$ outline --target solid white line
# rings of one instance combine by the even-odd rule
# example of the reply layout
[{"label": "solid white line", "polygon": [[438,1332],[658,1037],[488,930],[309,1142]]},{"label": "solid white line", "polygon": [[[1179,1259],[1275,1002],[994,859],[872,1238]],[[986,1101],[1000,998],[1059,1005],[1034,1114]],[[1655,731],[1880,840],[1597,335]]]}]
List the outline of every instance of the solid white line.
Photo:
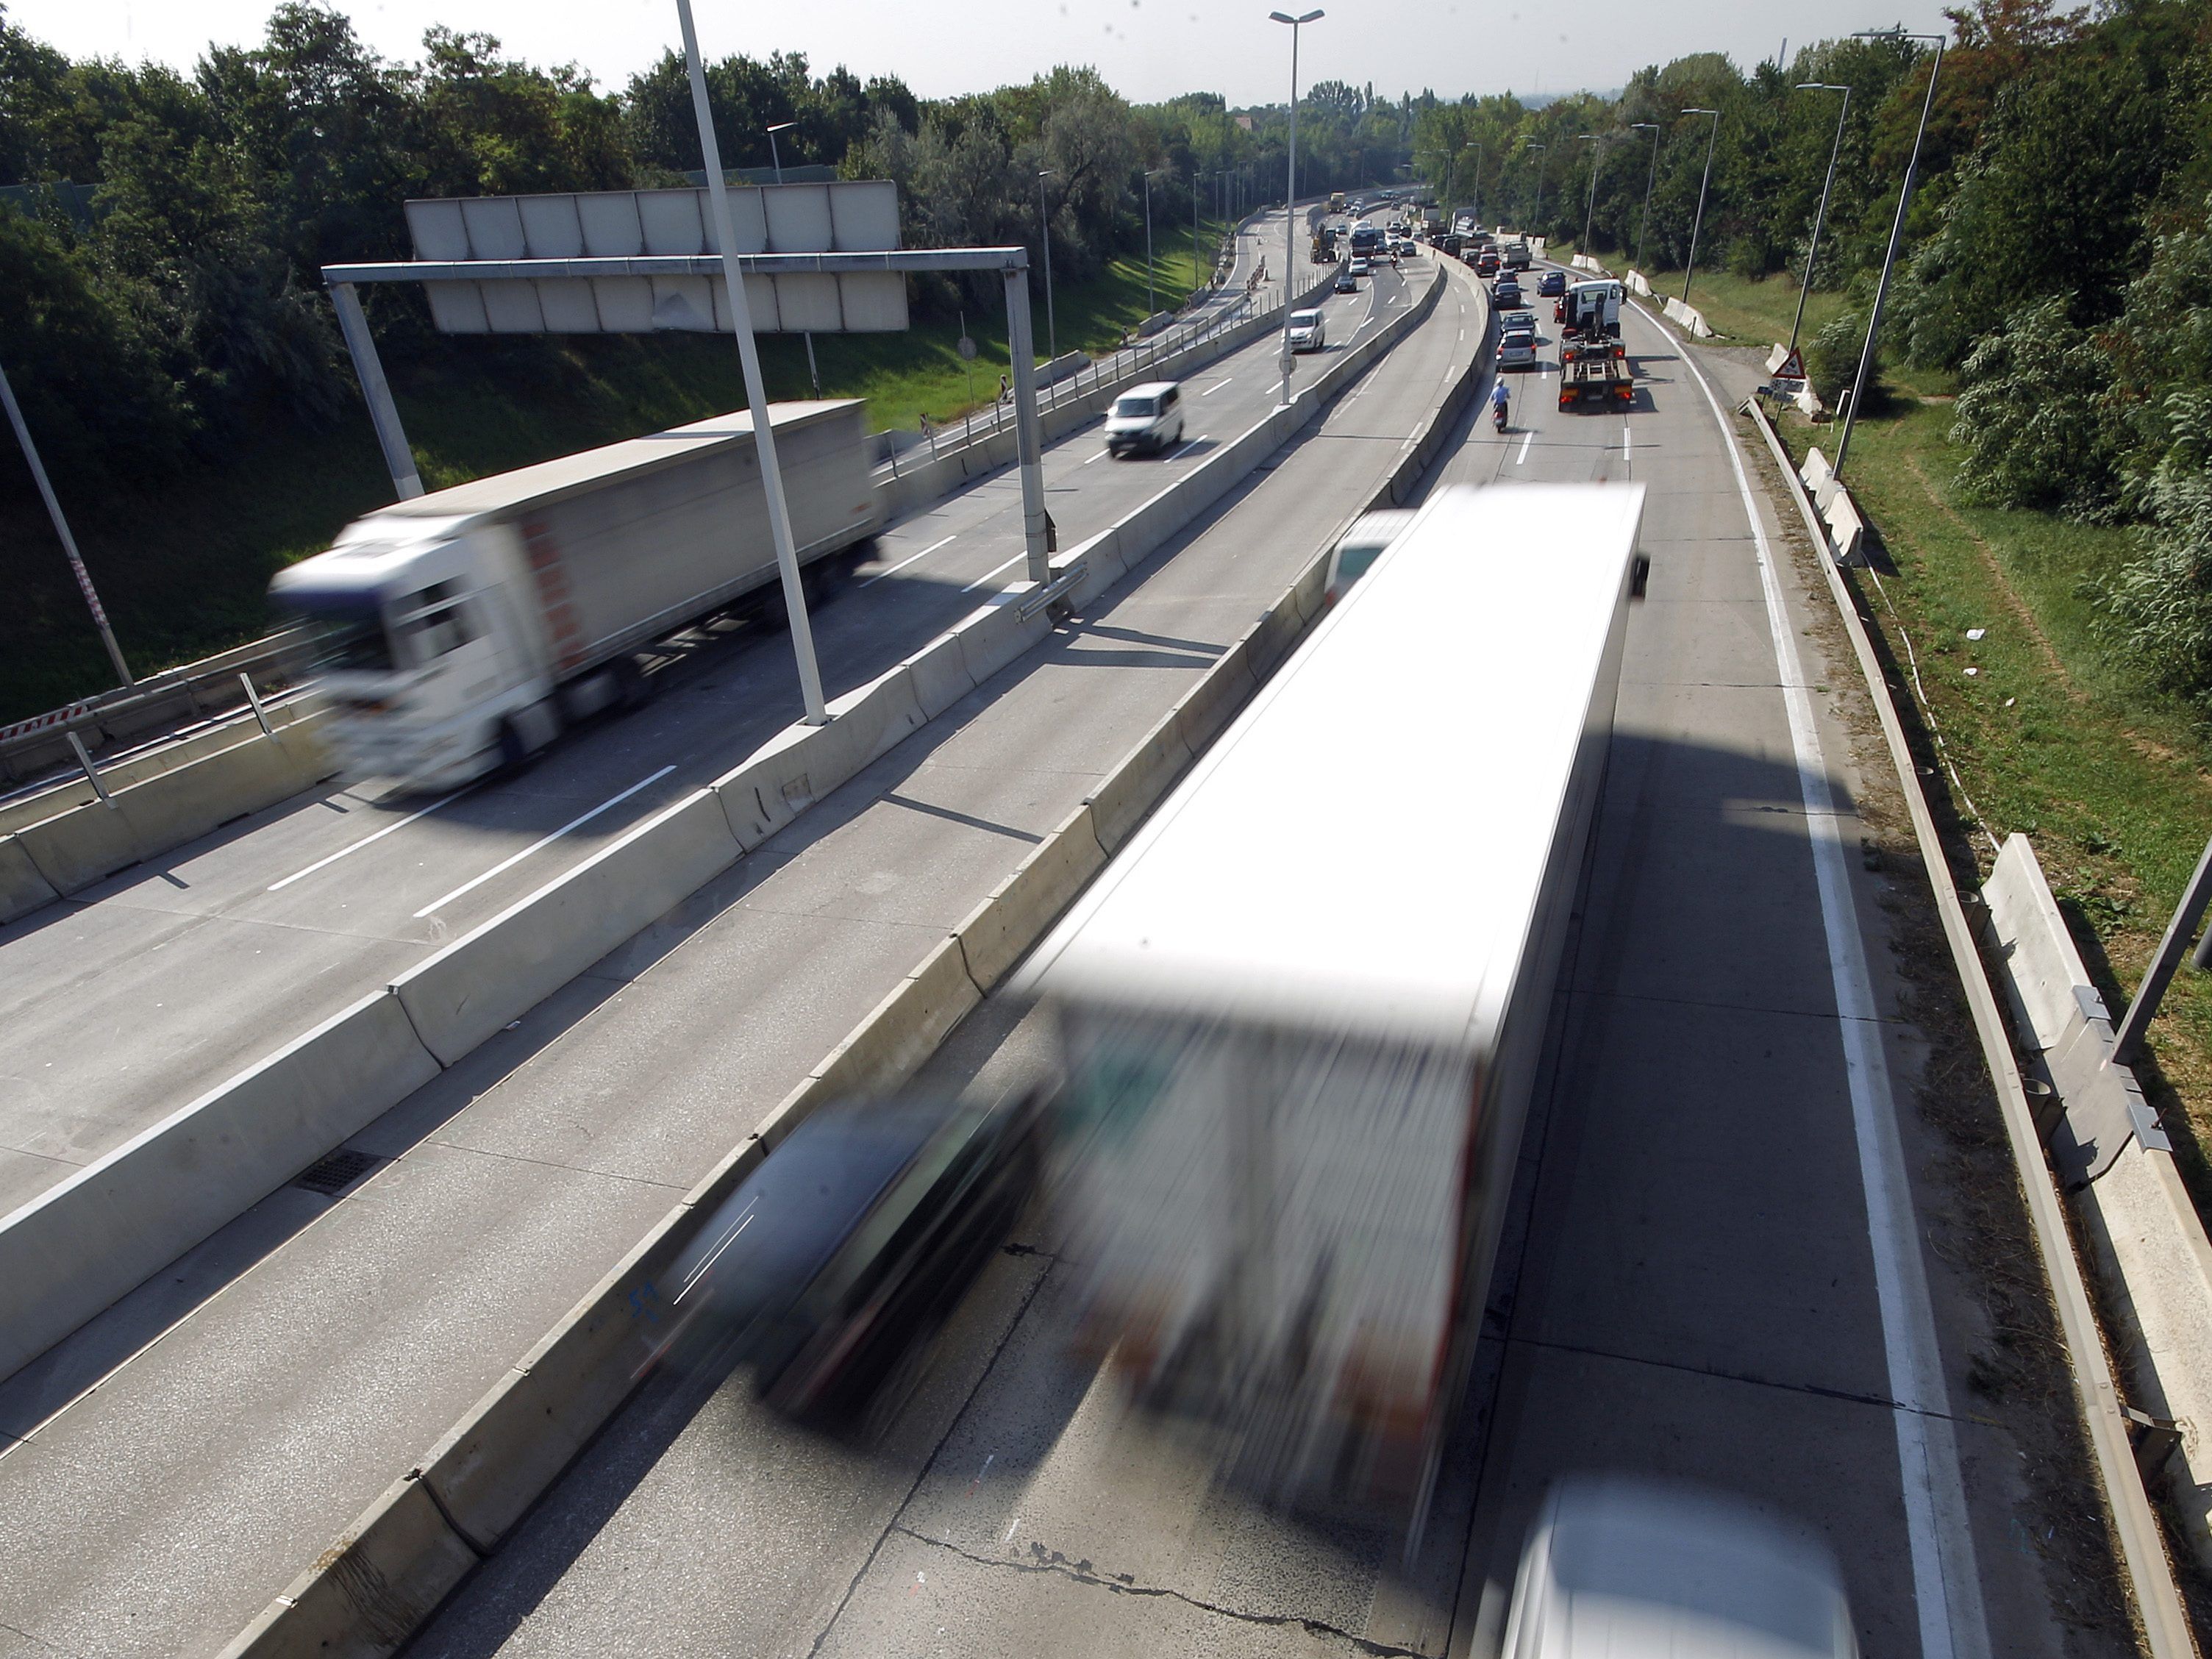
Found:
[{"label": "solid white line", "polygon": [[442,797],[437,800],[272,884],[264,890],[273,892],[317,872],[408,825],[445,805],[475,787],[471,784]]},{"label": "solid white line", "polygon": [[1087,465],[1097,460],[1104,457],[1109,452],[1101,449],[1085,459],[1080,465]]},{"label": "solid white line", "polygon": [[1166,458],[1169,462],[1173,462],[1188,453],[1200,439],[1194,438],[1185,442]]},{"label": "solid white line", "polygon": [[1219,390],[1232,383],[1233,377],[1224,379],[1205,391],[1200,395],[1209,397]]},{"label": "solid white line", "polygon": [[676,769],[672,763],[664,767],[535,842],[413,914],[416,920],[426,918],[449,902],[463,896],[633,796]]},{"label": "solid white line", "polygon": [[1515,462],[1516,466],[1524,463],[1533,440],[1533,428],[1524,434],[1523,441]]},{"label": "solid white line", "polygon": [[1623,453],[1625,460],[1632,459],[1632,441],[1631,429],[1627,422],[1624,422],[1623,434]]},{"label": "solid white line", "polygon": [[1896,1117],[1895,1100],[1881,1041],[1880,1018],[1850,888],[1847,858],[1813,708],[1768,542],[1730,425],[1700,369],[1684,354],[1722,434],[1751,529],[1790,731],[1829,956],[1874,1264],[1923,1659],[1981,1659],[1989,1653],[1988,1636],[1954,1432]]},{"label": "solid white line", "polygon": [[1026,555],[1024,551],[1015,556],[959,590],[963,593],[972,592],[988,583],[994,577],[1024,558]]},{"label": "solid white line", "polygon": [[902,569],[957,539],[955,532],[860,583],[858,588],[865,588]]}]

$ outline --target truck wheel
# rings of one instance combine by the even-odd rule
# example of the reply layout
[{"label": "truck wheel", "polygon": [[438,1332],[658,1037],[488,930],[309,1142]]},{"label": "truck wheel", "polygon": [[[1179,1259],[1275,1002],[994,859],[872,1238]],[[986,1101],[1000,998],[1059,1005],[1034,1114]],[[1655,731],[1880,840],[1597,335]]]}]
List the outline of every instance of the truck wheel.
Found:
[{"label": "truck wheel", "polygon": [[622,713],[634,710],[651,700],[658,688],[655,681],[645,673],[635,658],[625,656],[618,659],[610,666],[616,687],[614,708]]},{"label": "truck wheel", "polygon": [[502,719],[499,726],[497,745],[499,758],[498,772],[503,775],[513,775],[521,771],[533,757],[512,720]]}]

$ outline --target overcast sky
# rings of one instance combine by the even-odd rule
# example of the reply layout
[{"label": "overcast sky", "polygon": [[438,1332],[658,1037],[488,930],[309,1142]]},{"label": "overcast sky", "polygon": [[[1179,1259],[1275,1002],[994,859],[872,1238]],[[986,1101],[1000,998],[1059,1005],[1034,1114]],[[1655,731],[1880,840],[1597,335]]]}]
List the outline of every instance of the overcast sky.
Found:
[{"label": "overcast sky", "polygon": [[[842,62],[863,76],[896,73],[921,96],[943,96],[1022,80],[1057,63],[1093,64],[1126,97],[1148,102],[1189,90],[1220,91],[1235,105],[1281,100],[1288,79],[1288,31],[1267,22],[1267,0],[693,0],[706,54],[803,51],[817,73]],[[1743,66],[1773,56],[1787,33],[1794,44],[1899,21],[1924,31],[1941,27],[1941,0],[1334,0],[1324,20],[1304,29],[1300,78],[1372,82],[1378,93],[1550,92],[1620,87],[1636,69],[1698,50],[1722,49]],[[573,60],[615,88],[677,39],[673,0],[340,0],[362,37],[386,57],[416,57],[422,30],[433,23],[497,35],[511,53],[544,64]],[[189,67],[210,40],[240,44],[258,40],[272,0],[3,0],[13,21],[74,55],[111,54]]]}]

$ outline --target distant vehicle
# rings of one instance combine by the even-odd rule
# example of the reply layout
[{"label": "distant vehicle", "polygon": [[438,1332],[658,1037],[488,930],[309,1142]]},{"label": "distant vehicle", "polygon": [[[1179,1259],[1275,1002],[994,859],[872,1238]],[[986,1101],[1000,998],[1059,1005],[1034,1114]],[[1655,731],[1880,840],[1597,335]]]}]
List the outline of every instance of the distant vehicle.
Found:
[{"label": "distant vehicle", "polygon": [[1399,258],[1416,258],[1419,251],[1418,244],[1409,239],[1402,239],[1397,243],[1394,252]]},{"label": "distant vehicle", "polygon": [[[1239,1485],[1268,1496],[1421,1510],[1468,1374],[1603,772],[1638,555],[1643,487],[1534,485],[1441,490],[1394,539],[1048,934],[1013,983],[1012,994],[1042,1001],[1061,1042],[1065,1084],[1053,1109],[1054,1201],[1080,1296],[1080,1346],[1109,1353],[1139,1399],[1223,1423]],[[1391,810],[1366,817],[1356,860],[1315,856],[1313,804],[1349,797],[1389,777]]]},{"label": "distant vehicle", "polygon": [[1565,272],[1556,268],[1545,270],[1539,277],[1537,292],[1545,297],[1557,297],[1564,295],[1566,285]]},{"label": "distant vehicle", "polygon": [[1494,306],[1502,310],[1522,307],[1526,301],[1518,282],[1510,275],[1501,275],[1493,284],[1492,297]]},{"label": "distant vehicle", "polygon": [[1859,1659],[1854,1625],[1838,1565],[1824,1547],[1789,1536],[1771,1518],[1740,1503],[1688,1489],[1627,1479],[1584,1476],[1564,1482],[1551,1493],[1523,1547],[1500,1659],[1643,1659],[1643,1656],[1741,1656],[1747,1659]]},{"label": "distant vehicle", "polygon": [[[274,607],[306,632],[312,669],[332,710],[321,736],[348,779],[388,778],[420,791],[446,790],[542,750],[569,724],[644,701],[651,688],[639,653],[695,622],[721,612],[780,619],[784,601],[748,412],[740,411],[428,493],[375,510],[342,531],[331,550],[279,571],[270,586]],[[848,572],[878,526],[861,401],[779,403],[771,413],[798,554],[813,595],[825,598]]]},{"label": "distant vehicle", "polygon": [[1334,292],[1340,294],[1351,294],[1358,291],[1358,283],[1350,267],[1348,266],[1339,271],[1333,286]]},{"label": "distant vehicle", "polygon": [[1559,406],[1565,410],[1595,398],[1607,406],[1632,406],[1634,398],[1633,374],[1626,358],[1620,325],[1624,286],[1616,279],[1601,279],[1569,284],[1561,301],[1560,380]]},{"label": "distant vehicle", "polygon": [[1507,269],[1519,270],[1528,269],[1533,262],[1533,251],[1526,240],[1517,240],[1504,245],[1502,254],[1503,261]]},{"label": "distant vehicle", "polygon": [[1402,218],[1394,218],[1387,224],[1387,232],[1389,236],[1395,238],[1402,236],[1406,229],[1406,223]]},{"label": "distant vehicle", "polygon": [[1346,200],[1345,193],[1340,191],[1332,192],[1328,199],[1328,211],[1334,214],[1343,214],[1346,210]]},{"label": "distant vehicle", "polygon": [[1478,275],[1484,277],[1496,276],[1502,269],[1502,262],[1499,255],[1494,247],[1485,246],[1475,255],[1475,265]]},{"label": "distant vehicle", "polygon": [[1327,342],[1325,319],[1322,312],[1317,308],[1294,311],[1288,319],[1290,343],[1294,352],[1318,351],[1325,349]]},{"label": "distant vehicle", "polygon": [[1357,519],[1333,550],[1323,602],[1333,606],[1418,515],[1414,510],[1385,509],[1365,513]]},{"label": "distant vehicle", "polygon": [[1031,1092],[990,1103],[916,1096],[829,1103],[806,1117],[754,1169],[678,1260],[671,1277],[675,1312],[706,1322],[710,1339],[730,1341],[762,1398],[793,1415],[842,1419],[857,1413],[944,1321],[1030,1200],[1042,1162],[1042,1100]]},{"label": "distant vehicle", "polygon": [[1181,441],[1184,427],[1183,404],[1178,383],[1156,382],[1141,385],[1117,397],[1108,415],[1104,428],[1108,451],[1115,457],[1146,452],[1158,453]]}]

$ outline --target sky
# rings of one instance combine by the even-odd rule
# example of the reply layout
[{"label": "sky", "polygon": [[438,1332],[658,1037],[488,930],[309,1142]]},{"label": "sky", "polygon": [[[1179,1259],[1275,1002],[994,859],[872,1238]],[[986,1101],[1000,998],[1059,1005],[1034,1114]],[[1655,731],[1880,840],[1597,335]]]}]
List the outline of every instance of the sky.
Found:
[{"label": "sky", "polygon": [[[817,73],[842,62],[862,77],[896,73],[922,97],[941,97],[1024,80],[1059,63],[1092,64],[1132,101],[1156,101],[1191,89],[1222,92],[1233,106],[1281,101],[1288,90],[1290,31],[1267,22],[1267,0],[693,0],[704,54],[804,52]],[[1334,0],[1323,19],[1302,29],[1299,79],[1372,82],[1378,94],[1547,93],[1620,88],[1635,70],[1697,51],[1721,49],[1743,67],[1815,40],[1899,22],[1923,31],[1942,27],[1942,0]],[[416,58],[423,29],[434,23],[498,36],[510,54],[542,64],[574,61],[613,88],[678,40],[674,0],[337,0],[362,36],[386,58]],[[111,55],[189,68],[210,41],[245,45],[259,39],[272,0],[0,0],[11,21],[74,56]]]}]

